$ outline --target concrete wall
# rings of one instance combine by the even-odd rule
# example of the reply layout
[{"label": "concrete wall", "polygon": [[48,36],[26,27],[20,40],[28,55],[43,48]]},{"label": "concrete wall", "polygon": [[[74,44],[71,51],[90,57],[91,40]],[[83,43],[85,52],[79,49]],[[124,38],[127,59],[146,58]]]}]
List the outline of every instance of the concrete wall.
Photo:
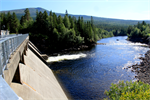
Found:
[{"label": "concrete wall", "polygon": [[[17,95],[25,100],[66,100],[68,99],[62,88],[55,77],[51,69],[37,56],[28,48],[29,36],[17,49],[11,56],[8,64],[7,65],[8,70],[4,70],[4,78],[5,80]],[[32,50],[37,50],[35,49],[34,49]]]},{"label": "concrete wall", "polygon": [[15,92],[18,96],[22,97],[25,100],[67,100],[67,97],[59,84],[53,73],[50,68],[41,61],[29,48],[26,53],[27,55],[26,57],[24,54],[24,65],[23,63],[19,63],[19,67],[20,77],[21,84],[19,83],[11,83],[11,87]]},{"label": "concrete wall", "polygon": [[[5,79],[10,86],[19,97],[23,98],[23,100],[68,100],[67,96],[66,95],[55,77],[51,69],[43,62],[28,48],[26,52],[23,52],[25,51],[21,49],[24,47],[27,47],[23,44],[28,42],[24,42],[17,50],[12,57],[9,64],[8,65],[8,70],[4,71]],[[18,65],[16,64],[14,63],[18,63]],[[23,56],[19,56],[22,55],[23,53]],[[21,59],[20,60],[20,61],[17,60]],[[18,53],[19,52],[21,53]],[[25,54],[27,55],[24,55]]]},{"label": "concrete wall", "polygon": [[46,64],[47,64],[46,59],[47,61],[48,57],[46,54],[41,54],[41,53],[37,47],[30,41],[29,40],[28,46],[31,51],[42,61]]}]

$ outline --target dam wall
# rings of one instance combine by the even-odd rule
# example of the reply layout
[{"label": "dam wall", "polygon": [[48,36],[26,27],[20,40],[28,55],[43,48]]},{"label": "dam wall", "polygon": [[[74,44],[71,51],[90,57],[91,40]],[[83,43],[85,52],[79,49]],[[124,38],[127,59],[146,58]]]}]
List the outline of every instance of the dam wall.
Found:
[{"label": "dam wall", "polygon": [[2,70],[2,74],[0,77],[0,100],[68,100],[67,96],[66,95],[58,81],[52,71],[46,64],[45,58],[46,59],[48,58],[47,55],[40,54],[40,52],[33,44],[29,42],[29,37],[27,37],[16,49],[11,55],[8,60],[8,62],[6,65],[5,69]]},{"label": "dam wall", "polygon": [[25,64],[21,63],[19,63],[20,81],[20,83],[18,83],[12,82],[10,86],[19,97],[23,98],[23,100],[67,100],[67,97],[59,84],[53,73],[49,67],[44,63],[29,49],[26,51],[27,55],[24,55],[24,58]]}]

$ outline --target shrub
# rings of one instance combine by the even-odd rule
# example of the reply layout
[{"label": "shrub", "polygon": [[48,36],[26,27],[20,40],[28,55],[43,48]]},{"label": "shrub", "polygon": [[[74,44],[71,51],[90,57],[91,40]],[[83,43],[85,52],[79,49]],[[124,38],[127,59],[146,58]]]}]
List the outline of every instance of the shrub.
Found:
[{"label": "shrub", "polygon": [[[110,100],[150,100],[150,85],[148,84],[146,84],[140,81],[138,83],[137,81],[135,82],[129,81],[131,82],[126,81],[128,82],[121,81],[117,84],[114,84],[112,83],[109,91],[105,91],[105,93],[108,97],[109,95]],[[108,98],[103,99],[106,100],[108,100]]]}]

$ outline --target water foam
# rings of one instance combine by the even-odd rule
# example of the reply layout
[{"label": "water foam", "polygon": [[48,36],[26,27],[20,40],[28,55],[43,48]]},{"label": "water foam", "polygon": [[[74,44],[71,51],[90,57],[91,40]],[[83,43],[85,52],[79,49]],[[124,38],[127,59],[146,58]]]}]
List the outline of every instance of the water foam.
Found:
[{"label": "water foam", "polygon": [[130,66],[134,64],[132,61],[128,61],[125,65],[124,63],[124,67],[122,69],[128,68]]},{"label": "water foam", "polygon": [[147,44],[137,43],[133,43],[129,42],[125,43],[118,41],[120,42],[116,42],[112,41],[112,42],[106,44],[109,45],[131,45],[144,46],[149,46]]},{"label": "water foam", "polygon": [[88,55],[81,53],[80,54],[76,54],[68,55],[63,55],[54,57],[53,55],[53,57],[49,57],[47,61],[48,62],[56,62],[64,60],[72,60],[86,57]]},{"label": "water foam", "polygon": [[137,64],[140,64],[141,61],[140,60],[136,61],[133,61],[135,62],[129,61],[125,64],[124,65],[122,69],[126,69],[127,67],[129,72],[130,71],[131,71],[132,68],[128,68],[130,66]]}]

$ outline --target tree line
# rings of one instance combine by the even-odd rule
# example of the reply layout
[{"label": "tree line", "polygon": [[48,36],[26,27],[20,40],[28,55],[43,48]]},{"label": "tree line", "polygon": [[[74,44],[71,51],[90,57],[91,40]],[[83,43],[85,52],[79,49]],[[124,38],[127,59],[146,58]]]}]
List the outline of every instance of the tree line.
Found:
[{"label": "tree line", "polygon": [[1,29],[6,30],[7,28],[10,32],[11,33],[20,33],[24,34],[25,33],[29,33],[30,37],[30,40],[34,43],[41,49],[45,49],[48,52],[53,52],[67,48],[72,47],[76,47],[83,44],[88,45],[89,45],[96,42],[99,39],[113,36],[113,31],[109,32],[103,29],[98,28],[94,26],[94,23],[92,15],[91,17],[91,21],[84,21],[83,17],[79,17],[77,20],[75,17],[68,16],[68,13],[66,9],[66,13],[64,17],[58,16],[53,12],[51,10],[48,16],[48,14],[46,11],[42,12],[36,12],[36,19],[35,21],[31,18],[30,13],[28,8],[23,12],[25,12],[24,16],[22,16],[20,20],[17,18],[15,13],[13,11],[12,15],[9,11],[7,14],[3,13],[0,14]]},{"label": "tree line", "polygon": [[127,29],[127,32],[129,40],[131,40],[137,42],[137,41],[140,42],[144,42],[148,43],[149,41],[148,37],[150,36],[150,24],[146,24],[146,23],[144,20],[142,23],[138,22],[138,24],[133,26],[129,26]]}]

